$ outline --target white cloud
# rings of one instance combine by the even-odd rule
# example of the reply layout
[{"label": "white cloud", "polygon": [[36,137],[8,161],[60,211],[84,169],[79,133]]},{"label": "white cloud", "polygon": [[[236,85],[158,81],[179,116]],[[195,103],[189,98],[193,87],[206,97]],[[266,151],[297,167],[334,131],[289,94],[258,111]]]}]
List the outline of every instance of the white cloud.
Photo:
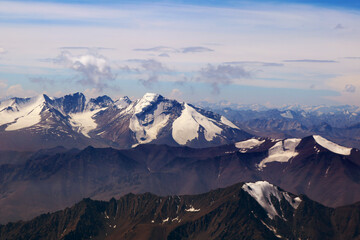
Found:
[{"label": "white cloud", "polygon": [[4,54],[6,52],[4,48],[0,48],[0,54]]},{"label": "white cloud", "polygon": [[338,96],[330,97],[328,98],[342,104],[359,105],[360,100],[360,96],[357,92],[357,89],[360,89],[360,74],[357,75],[347,75],[336,77],[332,79],[328,82],[327,86],[331,89],[338,91],[339,95]]},{"label": "white cloud", "polygon": [[99,89],[95,88],[88,88],[90,89],[85,89],[84,92],[83,92],[87,99],[99,97],[97,96],[101,95],[101,91],[100,93]]},{"label": "white cloud", "polygon": [[81,55],[75,56],[67,51],[63,51],[58,57],[51,60],[55,63],[63,65],[79,73],[80,74],[80,78],[79,82],[82,84],[96,87],[100,91],[101,91],[108,86],[108,82],[115,79],[115,75],[113,74],[109,63],[107,59],[100,55],[93,53],[89,53]]},{"label": "white cloud", "polygon": [[0,81],[0,88],[5,88],[9,85],[3,81]]},{"label": "white cloud", "polygon": [[123,70],[141,75],[140,79],[138,79],[141,84],[148,88],[152,88],[154,84],[155,84],[159,81],[160,75],[164,74],[168,74],[172,72],[172,70],[171,70],[165,66],[162,62],[152,59],[131,59],[127,62],[136,66],[129,67],[128,65],[120,67],[123,69]]},{"label": "white cloud", "polygon": [[206,82],[211,84],[214,93],[219,94],[220,92],[220,87],[221,85],[225,85],[233,83],[233,80],[247,78],[245,79],[251,78],[251,73],[243,68],[242,66],[235,66],[227,64],[216,65],[208,64],[208,65],[200,70],[200,74],[199,81],[201,81]]},{"label": "white cloud", "polygon": [[18,84],[14,85],[12,85],[7,88],[6,93],[7,96],[22,97],[30,97],[34,96],[38,94],[37,92],[33,90],[29,90],[23,89],[22,85]]},{"label": "white cloud", "polygon": [[346,84],[344,90],[345,92],[354,93],[356,91],[356,87],[354,85],[350,84]]},{"label": "white cloud", "polygon": [[172,89],[172,90],[169,95],[169,98],[172,99],[180,100],[182,98],[183,94],[184,93],[180,90],[176,88]]},{"label": "white cloud", "polygon": [[156,46],[158,47],[146,48],[139,48],[133,49],[134,51],[143,52],[161,52],[162,54],[171,53],[192,53],[211,52],[215,50],[206,47],[200,46],[191,46],[177,49],[177,48],[168,47],[162,46]]}]

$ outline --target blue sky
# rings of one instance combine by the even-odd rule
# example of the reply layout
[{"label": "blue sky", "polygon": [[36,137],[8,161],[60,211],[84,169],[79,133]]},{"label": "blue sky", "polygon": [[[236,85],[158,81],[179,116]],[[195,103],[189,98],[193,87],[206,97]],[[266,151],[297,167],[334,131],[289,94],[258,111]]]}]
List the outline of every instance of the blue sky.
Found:
[{"label": "blue sky", "polygon": [[[249,3],[257,2],[274,3],[294,3],[314,5],[328,7],[336,7],[353,9],[354,8],[360,8],[360,2],[352,0],[288,0],[284,1],[278,0],[279,1],[273,0],[249,1],[220,0],[196,0],[198,1],[190,0],[183,0],[161,1],[144,1],[146,0],[141,1],[127,0],[128,1],[122,0],[123,1],[115,0],[104,0],[100,1],[96,0],[41,0],[37,2],[69,3],[70,4],[96,4],[96,5],[100,4],[102,5],[107,4],[112,5],[122,3],[127,3],[127,4],[136,2],[137,3],[146,3],[150,2],[159,3],[165,3],[172,4],[170,3],[185,4],[197,5],[214,6],[218,6],[237,7],[244,4]],[[32,2],[31,0],[23,1],[24,2]]]},{"label": "blue sky", "polygon": [[277,106],[291,103],[312,105],[325,104],[347,104],[360,105],[360,2],[354,1],[162,1],[65,1],[0,1],[0,99],[10,96],[29,96],[44,93],[54,96],[80,91],[91,97],[107,94],[114,98],[126,95],[132,98],[139,98],[146,92],[155,92],[183,101],[194,102],[203,100],[214,101],[225,100],[238,103],[257,103]]}]

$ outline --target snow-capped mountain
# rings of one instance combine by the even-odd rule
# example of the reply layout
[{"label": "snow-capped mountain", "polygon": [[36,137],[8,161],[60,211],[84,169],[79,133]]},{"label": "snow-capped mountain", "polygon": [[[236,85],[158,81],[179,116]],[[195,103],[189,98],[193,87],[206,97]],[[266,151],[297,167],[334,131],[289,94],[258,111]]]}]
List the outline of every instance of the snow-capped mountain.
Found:
[{"label": "snow-capped mountain", "polygon": [[133,147],[139,144],[150,143],[165,143],[171,145],[184,145],[196,147],[212,146],[229,143],[250,137],[250,134],[243,131],[224,117],[196,107],[186,103],[180,103],[174,100],[167,99],[157,94],[147,93],[140,99],[133,101],[126,97],[113,101],[109,96],[103,96],[87,100],[83,94],[77,93],[58,98],[50,98],[46,94],[31,98],[13,98],[0,103],[0,137],[1,149],[31,149],[51,147],[61,145],[81,148],[90,145],[99,147],[110,146],[121,148]]}]

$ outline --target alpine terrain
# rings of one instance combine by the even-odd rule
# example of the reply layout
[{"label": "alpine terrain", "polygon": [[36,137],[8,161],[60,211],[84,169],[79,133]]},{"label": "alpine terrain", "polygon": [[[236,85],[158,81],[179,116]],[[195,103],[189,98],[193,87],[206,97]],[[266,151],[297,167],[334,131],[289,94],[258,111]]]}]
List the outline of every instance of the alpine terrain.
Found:
[{"label": "alpine terrain", "polygon": [[194,147],[204,147],[225,144],[249,138],[251,135],[243,131],[224,117],[215,113],[198,108],[190,104],[174,101],[157,94],[147,93],[140,99],[133,101],[126,97],[113,101],[109,96],[103,96],[87,100],[81,92],[58,98],[51,98],[44,94],[33,98],[13,98],[0,102],[0,150],[9,150],[24,151],[56,147],[58,146],[84,148],[90,145],[96,147],[130,148],[143,143],[165,144],[175,146],[184,145]]},{"label": "alpine terrain", "polygon": [[7,239],[100,239],[207,239],[267,239],[360,239],[360,203],[336,208],[329,208],[311,200],[304,195],[297,196],[287,192],[265,181],[258,182],[240,183],[227,188],[214,190],[200,195],[176,195],[161,197],[149,193],[145,193],[140,195],[128,194],[117,200],[113,198],[108,202],[85,199],[70,208],[53,213],[44,214],[27,222],[10,223],[6,225],[0,226],[0,239]]}]

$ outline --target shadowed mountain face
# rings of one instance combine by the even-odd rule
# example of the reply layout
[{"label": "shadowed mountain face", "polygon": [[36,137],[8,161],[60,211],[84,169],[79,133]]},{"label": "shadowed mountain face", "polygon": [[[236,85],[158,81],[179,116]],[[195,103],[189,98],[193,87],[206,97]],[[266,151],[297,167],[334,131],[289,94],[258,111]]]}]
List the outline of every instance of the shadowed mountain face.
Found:
[{"label": "shadowed mountain face", "polygon": [[140,99],[133,101],[126,97],[113,101],[109,96],[102,96],[87,100],[81,92],[59,98],[50,98],[46,94],[31,98],[14,98],[0,102],[0,150],[30,151],[47,148],[52,148],[60,145],[69,148],[84,148],[90,145],[96,147],[130,148],[144,143],[165,144],[175,146],[207,147],[233,143],[253,136],[239,129],[239,128],[222,116],[196,107],[186,103],[180,103],[174,100],[167,99],[157,94],[147,93]]},{"label": "shadowed mountain face", "polygon": [[311,198],[327,206],[339,206],[356,202],[360,200],[360,154],[358,150],[342,147],[317,136],[312,136],[302,139],[288,139],[282,140],[260,139],[251,139],[234,144],[202,149],[195,148],[145,144],[132,149],[124,150],[117,150],[110,148],[101,149],[90,147],[83,150],[72,149],[66,151],[62,148],[49,149],[35,153],[25,160],[19,160],[14,163],[6,162],[0,165],[0,206],[0,223],[22,219],[29,219],[41,213],[58,210],[70,206],[84,198],[89,197],[100,200],[107,200],[113,197],[118,198],[130,192],[137,193],[151,192],[159,195],[180,194],[194,194],[206,192],[212,189],[229,186],[237,182],[265,180],[277,185],[286,190],[298,194],[305,194]]},{"label": "shadowed mountain face", "polygon": [[108,202],[85,199],[70,208],[50,214],[44,214],[27,222],[10,223],[6,225],[0,226],[0,239],[64,239],[139,239],[281,239],[360,239],[360,204],[356,204],[337,208],[328,208],[309,199],[304,195],[298,196],[286,192],[267,182],[257,182],[253,183],[237,184],[227,188],[214,190],[200,195],[193,195],[161,197],[148,193],[138,195],[130,194],[123,196],[118,200],[112,199]]}]

